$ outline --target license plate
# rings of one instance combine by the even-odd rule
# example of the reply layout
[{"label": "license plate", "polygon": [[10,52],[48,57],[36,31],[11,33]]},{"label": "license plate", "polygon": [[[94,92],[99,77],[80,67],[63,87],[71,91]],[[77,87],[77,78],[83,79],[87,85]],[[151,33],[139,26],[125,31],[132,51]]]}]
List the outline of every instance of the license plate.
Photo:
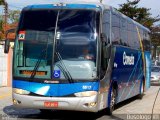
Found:
[{"label": "license plate", "polygon": [[47,107],[51,107],[49,108],[54,107],[58,107],[58,102],[44,102],[44,106]]}]

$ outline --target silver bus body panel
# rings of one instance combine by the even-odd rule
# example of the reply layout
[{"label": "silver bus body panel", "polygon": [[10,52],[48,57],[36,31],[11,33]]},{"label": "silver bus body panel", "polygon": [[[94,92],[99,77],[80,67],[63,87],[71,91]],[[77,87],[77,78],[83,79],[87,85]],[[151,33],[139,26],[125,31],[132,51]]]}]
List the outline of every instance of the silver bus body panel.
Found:
[{"label": "silver bus body panel", "polygon": [[[15,107],[22,108],[28,108],[41,109],[45,109],[62,110],[69,110],[82,111],[93,112],[97,112],[99,107],[98,108],[99,104],[94,105],[96,106],[91,107],[84,105],[90,103],[97,102],[97,97],[98,99],[97,95],[96,95],[89,97],[38,97],[34,96],[22,95],[14,93],[13,94],[13,100],[19,101],[19,104],[14,104]],[[50,102],[54,102],[54,101],[58,102],[58,107],[44,107],[44,102],[47,102],[45,101]]]},{"label": "silver bus body panel", "polygon": [[98,111],[102,110],[108,107],[108,103],[107,105],[108,101],[108,92],[104,92],[99,94],[97,102],[98,102],[98,106],[96,107],[98,107]]}]

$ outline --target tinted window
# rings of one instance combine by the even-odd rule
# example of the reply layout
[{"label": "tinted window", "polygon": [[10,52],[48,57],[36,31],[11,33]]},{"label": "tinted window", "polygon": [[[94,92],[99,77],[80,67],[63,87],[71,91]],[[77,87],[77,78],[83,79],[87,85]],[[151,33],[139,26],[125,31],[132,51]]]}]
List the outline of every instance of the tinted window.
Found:
[{"label": "tinted window", "polygon": [[121,36],[120,41],[121,45],[128,46],[128,42],[127,38],[128,40],[127,31],[127,23],[126,18],[125,20],[122,16],[120,19],[120,27],[121,25],[120,30],[120,38]]},{"label": "tinted window", "polygon": [[110,41],[110,11],[105,11],[104,13],[103,20],[103,24],[102,22],[103,26],[102,25],[103,29],[103,33],[106,35],[104,36],[108,38],[105,39],[108,41]]},{"label": "tinted window", "polygon": [[133,47],[136,49],[140,49],[140,44],[138,35],[137,31],[133,31],[133,37],[134,43]]},{"label": "tinted window", "polygon": [[91,53],[94,58],[95,61],[96,55],[96,47],[97,31],[96,32],[97,22],[99,22],[97,18],[99,18],[99,13],[95,12],[97,11],[89,10],[62,10],[64,11],[60,11],[60,14],[58,24],[58,28],[57,32],[59,33],[57,40],[57,49],[56,49],[61,55],[62,59],[68,59],[72,58],[81,59],[84,53],[84,51],[91,55]]},{"label": "tinted window", "polygon": [[113,44],[120,44],[120,18],[118,14],[112,14],[112,40]]},{"label": "tinted window", "polygon": [[57,11],[49,10],[37,10],[33,11],[24,11],[22,14],[20,24],[20,28],[18,29],[23,30],[30,30],[45,31],[54,31],[56,22],[57,15]]},{"label": "tinted window", "polygon": [[150,51],[151,47],[150,49],[150,40],[148,32],[144,32],[143,37],[144,39],[143,40],[144,50],[146,50]]},{"label": "tinted window", "polygon": [[85,10],[64,10],[60,12],[60,14],[58,24],[58,30],[62,31],[63,32],[72,32],[89,33],[93,33],[95,32],[96,22],[95,23],[96,19],[96,13],[95,11]]}]

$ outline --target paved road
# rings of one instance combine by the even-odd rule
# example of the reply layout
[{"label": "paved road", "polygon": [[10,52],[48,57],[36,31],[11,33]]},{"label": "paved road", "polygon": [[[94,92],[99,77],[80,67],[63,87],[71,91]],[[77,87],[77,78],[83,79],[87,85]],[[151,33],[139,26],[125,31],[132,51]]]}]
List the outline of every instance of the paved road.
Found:
[{"label": "paved road", "polygon": [[[41,114],[39,110],[29,109],[19,109],[15,108],[12,106],[11,97],[11,88],[3,87],[5,88],[0,88],[0,94],[1,92],[0,99],[0,117],[5,120],[24,120],[29,119],[40,120],[44,119],[61,120],[118,120],[127,119],[128,115],[133,114],[139,114],[137,115],[144,114],[151,114],[154,101],[157,92],[160,87],[160,86],[152,86],[145,94],[143,97],[143,99],[141,100],[136,97],[133,98],[123,102],[117,105],[117,109],[114,112],[112,116],[110,116],[106,115],[104,111],[103,111],[96,113],[74,112],[76,111],[54,111],[51,113],[46,114],[48,115]],[[160,119],[160,92],[156,101],[154,110],[154,114],[159,114],[154,116],[157,120]]]}]

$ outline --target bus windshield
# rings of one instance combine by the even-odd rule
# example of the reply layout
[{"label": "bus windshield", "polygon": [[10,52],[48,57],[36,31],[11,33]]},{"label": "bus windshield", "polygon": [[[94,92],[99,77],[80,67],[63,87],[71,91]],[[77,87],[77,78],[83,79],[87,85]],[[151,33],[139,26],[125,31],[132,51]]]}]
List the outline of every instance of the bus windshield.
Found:
[{"label": "bus windshield", "polygon": [[69,9],[61,10],[55,10],[28,10],[22,12],[19,26],[17,39],[15,44],[14,59],[14,71],[13,73],[14,77],[32,78],[47,79],[56,79],[66,81],[67,75],[76,80],[92,80],[96,78],[96,63],[97,45],[98,23],[98,18],[99,13],[93,10],[73,10]]}]

